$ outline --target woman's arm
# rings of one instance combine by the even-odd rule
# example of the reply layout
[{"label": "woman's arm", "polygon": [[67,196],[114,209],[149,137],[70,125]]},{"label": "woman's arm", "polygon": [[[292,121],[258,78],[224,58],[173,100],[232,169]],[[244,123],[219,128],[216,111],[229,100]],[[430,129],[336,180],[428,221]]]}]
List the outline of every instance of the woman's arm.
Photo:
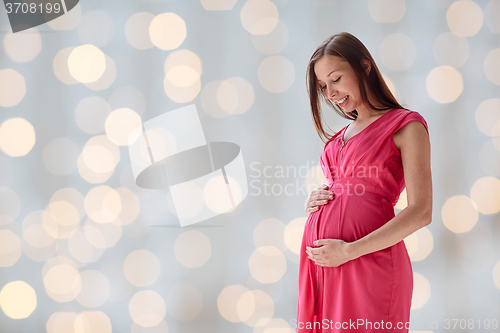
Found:
[{"label": "woman's arm", "polygon": [[350,243],[339,240],[330,239],[318,240],[314,244],[321,247],[314,248],[308,247],[307,251],[309,258],[313,260],[319,265],[329,267],[335,267],[364,255],[387,248],[399,242],[419,229],[429,224],[432,218],[432,184],[430,164],[430,144],[428,134],[422,123],[412,121],[401,128],[394,137],[396,145],[400,149],[404,173],[408,204],[406,208],[385,224],[362,238]]},{"label": "woman's arm", "polygon": [[428,134],[422,123],[411,121],[400,129],[395,136],[395,143],[400,149],[406,187],[408,204],[406,208],[381,227],[360,239],[349,244],[350,250],[350,257],[356,258],[391,246],[399,242],[419,229],[431,223],[432,217],[432,184],[430,162],[430,144]]}]

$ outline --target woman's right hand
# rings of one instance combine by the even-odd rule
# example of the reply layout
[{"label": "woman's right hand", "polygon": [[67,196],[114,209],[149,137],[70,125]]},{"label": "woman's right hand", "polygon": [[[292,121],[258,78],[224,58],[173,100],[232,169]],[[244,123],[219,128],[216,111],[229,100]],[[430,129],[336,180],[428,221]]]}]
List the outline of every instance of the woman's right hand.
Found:
[{"label": "woman's right hand", "polygon": [[305,203],[305,209],[308,214],[312,213],[318,210],[320,205],[323,205],[334,198],[334,193],[329,190],[329,185],[323,184],[322,186],[313,190],[310,194]]}]

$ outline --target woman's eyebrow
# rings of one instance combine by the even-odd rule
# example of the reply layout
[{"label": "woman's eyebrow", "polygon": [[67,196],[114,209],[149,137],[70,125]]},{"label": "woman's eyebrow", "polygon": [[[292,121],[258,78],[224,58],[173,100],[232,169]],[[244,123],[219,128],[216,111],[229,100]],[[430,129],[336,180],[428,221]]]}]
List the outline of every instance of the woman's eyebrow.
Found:
[{"label": "woman's eyebrow", "polygon": [[[330,72],[327,76],[327,77],[331,75],[333,72],[339,71],[341,70],[334,70]],[[318,81],[321,81],[319,78]]]}]

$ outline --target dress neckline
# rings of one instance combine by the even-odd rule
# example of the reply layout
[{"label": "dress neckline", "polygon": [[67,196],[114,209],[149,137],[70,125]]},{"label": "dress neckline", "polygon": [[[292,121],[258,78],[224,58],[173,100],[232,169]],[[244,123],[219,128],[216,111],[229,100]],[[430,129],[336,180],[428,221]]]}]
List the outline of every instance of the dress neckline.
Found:
[{"label": "dress neckline", "polygon": [[346,126],[343,131],[341,136],[341,140],[344,145],[347,141],[348,141],[357,136],[366,130],[372,125],[382,118],[387,114],[397,109],[395,108],[392,109],[386,112],[375,120],[369,124],[362,130],[345,141],[344,139],[344,135],[347,129],[352,123]]}]

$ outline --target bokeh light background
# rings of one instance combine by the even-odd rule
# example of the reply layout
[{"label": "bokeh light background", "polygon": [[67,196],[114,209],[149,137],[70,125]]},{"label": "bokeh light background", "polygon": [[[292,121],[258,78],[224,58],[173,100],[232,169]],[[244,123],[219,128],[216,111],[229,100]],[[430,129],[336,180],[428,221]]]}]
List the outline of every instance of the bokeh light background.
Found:
[{"label": "bokeh light background", "polygon": [[[305,86],[306,65],[313,51],[328,35],[349,30],[366,44],[399,102],[424,116],[429,125],[432,148],[434,204],[433,223],[405,239],[415,272],[411,321],[425,324],[438,320],[440,333],[444,319],[500,320],[500,1],[308,0],[93,1],[87,0],[58,20],[12,35],[4,8],[0,13],[0,332],[97,333],[121,332],[144,333],[171,332],[293,332],[296,313],[299,245],[306,218],[303,205],[309,191],[323,182],[318,162],[323,146],[314,129]],[[250,184],[249,195],[235,210],[189,228],[180,228],[168,190],[146,190],[135,186],[126,147],[129,132],[140,123],[178,107],[196,103],[207,140],[236,142],[242,149]],[[349,122],[326,110],[326,122],[336,131]],[[406,195],[403,191],[395,212],[405,208]],[[303,171],[297,174],[287,172],[287,168]]]}]

